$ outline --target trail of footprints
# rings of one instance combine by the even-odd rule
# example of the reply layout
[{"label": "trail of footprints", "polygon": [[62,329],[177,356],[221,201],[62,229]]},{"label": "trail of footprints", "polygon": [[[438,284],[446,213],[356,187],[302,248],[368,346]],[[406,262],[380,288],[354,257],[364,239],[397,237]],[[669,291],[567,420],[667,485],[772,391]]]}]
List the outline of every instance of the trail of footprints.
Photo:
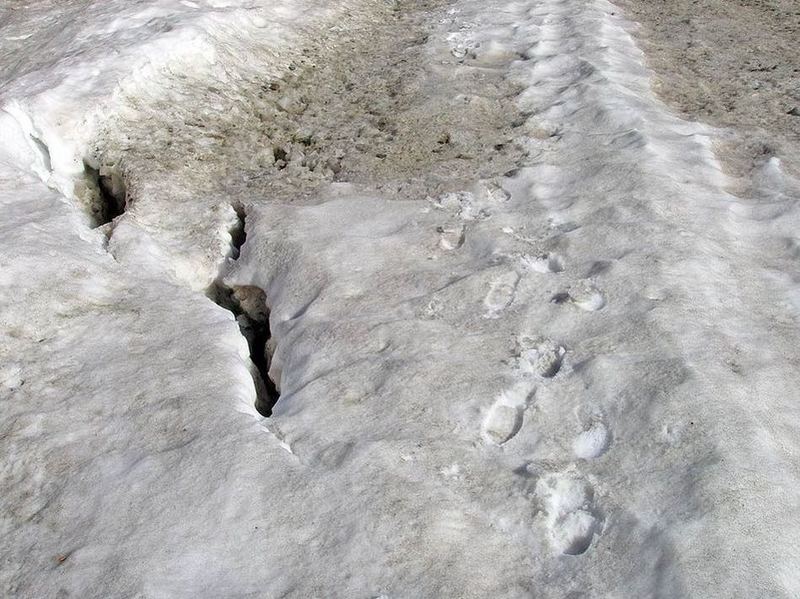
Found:
[{"label": "trail of footprints", "polygon": [[[595,537],[602,529],[602,520],[596,507],[594,489],[590,482],[577,471],[577,462],[572,462],[562,471],[545,473],[538,478],[533,494],[540,509],[538,517],[547,532],[549,544],[557,555],[579,556],[589,550]],[[534,404],[537,384],[544,384],[557,378],[568,352],[563,346],[544,336],[522,334],[518,337],[513,369],[519,380],[509,388],[502,391],[486,412],[481,427],[481,436],[487,445],[501,447],[510,442],[522,429],[526,413]],[[476,202],[474,194],[461,192],[442,196],[433,202],[436,208],[454,212],[462,222],[439,227],[438,232],[440,236],[439,247],[447,252],[463,247],[469,221],[491,218],[491,204]],[[499,319],[513,303],[522,276],[516,268],[501,274],[491,281],[483,302],[486,319]],[[574,439],[572,445],[573,455],[581,461],[602,457],[611,443],[611,433],[602,419],[594,417]],[[581,311],[592,312],[600,310],[607,304],[602,291],[583,279],[563,292],[555,294],[550,300],[554,304],[573,306]],[[562,256],[553,252],[523,255],[517,257],[520,271],[547,275],[563,272],[566,267]],[[496,202],[509,199],[505,194],[486,195]]]},{"label": "trail of footprints", "polygon": [[[561,472],[546,472],[538,478],[534,494],[540,509],[537,517],[545,529],[550,545],[556,554],[575,556],[585,553],[591,546],[594,538],[602,529],[602,522],[595,504],[594,488],[588,480],[577,471],[577,462],[572,462]],[[508,389],[502,391],[486,413],[481,428],[482,437],[488,445],[501,447],[510,442],[522,430],[526,413],[534,402],[537,386],[554,380],[561,371],[567,353],[564,347],[547,337],[523,334],[518,337],[513,368],[519,380]],[[572,445],[574,456],[580,460],[595,459],[604,454],[610,445],[611,434],[603,420],[594,417],[574,439]],[[484,299],[485,318],[497,319],[513,302],[521,277],[517,270],[510,270],[493,280]],[[590,282],[581,280],[566,291],[555,294],[550,301],[555,304],[572,306],[585,312],[596,312],[606,305],[605,295]],[[517,258],[522,271],[547,275],[565,271],[564,259],[556,252],[533,254],[523,254]],[[507,233],[526,243],[532,242],[520,237],[510,229],[503,229]]]},{"label": "trail of footprints", "polygon": [[[539,517],[546,530],[551,547],[558,554],[575,556],[585,553],[590,547],[595,536],[602,529],[602,522],[596,510],[593,486],[577,470],[574,462],[563,471],[547,473],[538,479],[534,493],[541,510]],[[522,335],[518,338],[514,369],[521,379],[508,389],[502,391],[485,415],[481,429],[483,439],[488,444],[500,447],[512,440],[522,428],[526,412],[533,404],[536,392],[536,385],[554,379],[561,370],[566,354],[565,348],[547,337]],[[607,450],[611,439],[610,431],[602,420],[594,420],[575,437],[572,446],[575,457],[584,460],[598,458]],[[484,302],[488,310],[486,317],[497,318],[511,302],[520,277],[513,271],[493,281]],[[605,306],[605,299],[597,289],[589,284],[569,291],[562,303],[570,303],[583,310],[596,311]],[[542,268],[536,272],[561,272],[564,263],[558,258],[558,268]],[[537,264],[549,265],[555,261],[552,256],[538,258]]]},{"label": "trail of footprints", "polygon": [[[578,461],[572,461],[563,470],[538,473],[534,493],[539,510],[537,517],[545,529],[550,545],[556,554],[575,556],[586,552],[602,528],[602,520],[597,509],[593,485],[578,470]],[[567,353],[564,347],[547,337],[523,334],[518,337],[513,369],[518,381],[501,392],[486,412],[480,428],[481,437],[488,446],[501,448],[512,441],[524,426],[526,414],[535,403],[537,385],[551,384],[558,379]],[[464,245],[471,226],[489,219],[511,199],[511,195],[496,182],[483,180],[472,190],[445,194],[429,199],[434,209],[451,214],[451,221],[437,228],[439,249],[448,252],[458,250]],[[517,266],[492,279],[483,301],[485,319],[499,319],[514,302],[520,282],[525,273],[551,275],[565,270],[565,261],[556,251],[516,254]],[[589,460],[603,456],[611,442],[611,433],[600,417],[592,416],[573,440],[572,450],[577,460]],[[452,54],[461,61],[481,62],[491,65],[519,59],[520,55],[509,51],[504,44],[482,47],[460,34],[453,34],[448,41],[452,44]],[[607,304],[604,294],[588,281],[582,280],[549,298],[553,304],[570,306],[589,313],[599,311]],[[552,211],[560,212],[570,207],[571,202],[563,203],[558,187],[538,185],[533,194]],[[537,240],[524,237],[510,227],[503,227],[501,232],[526,245],[537,247]],[[564,233],[574,229],[568,224],[557,228]]]},{"label": "trail of footprints", "polygon": [[[538,518],[544,527],[553,551],[558,554],[574,556],[583,554],[591,547],[594,537],[602,530],[602,521],[596,508],[594,490],[589,481],[577,471],[577,462],[572,462],[562,471],[545,473],[539,477],[534,492],[540,510]],[[567,352],[563,346],[544,336],[522,334],[518,337],[513,369],[519,380],[501,393],[487,411],[481,426],[481,434],[484,442],[491,446],[501,447],[510,442],[522,429],[526,413],[534,403],[537,386],[554,380],[561,371]],[[604,454],[611,443],[611,433],[602,419],[593,416],[572,442],[573,454],[580,460],[595,459]],[[512,304],[521,276],[515,269],[497,277],[490,285],[484,300],[485,318],[500,318],[504,310]],[[552,303],[570,305],[588,312],[600,311],[605,305],[605,297],[595,286],[582,280],[570,289],[551,298]],[[534,256],[524,255],[519,259],[524,270],[545,274],[562,272],[565,267],[562,257],[552,252]]]},{"label": "trail of footprints", "polygon": [[[539,518],[547,532],[549,542],[555,553],[566,555],[581,555],[589,549],[595,536],[602,529],[602,522],[597,513],[593,487],[577,470],[574,461],[564,471],[546,473],[538,479],[534,493],[541,510]],[[525,335],[518,337],[514,369],[521,379],[500,394],[485,415],[481,429],[483,439],[489,445],[501,447],[513,439],[522,428],[526,412],[534,403],[537,383],[542,384],[555,378],[561,370],[566,354],[566,349],[549,338]],[[600,457],[608,448],[611,438],[610,432],[603,421],[595,418],[574,439],[572,449],[577,458],[584,460]],[[494,284],[487,298],[501,296],[504,301],[491,304],[494,309],[507,301],[507,294],[499,291],[509,287],[502,277],[499,284]]]}]

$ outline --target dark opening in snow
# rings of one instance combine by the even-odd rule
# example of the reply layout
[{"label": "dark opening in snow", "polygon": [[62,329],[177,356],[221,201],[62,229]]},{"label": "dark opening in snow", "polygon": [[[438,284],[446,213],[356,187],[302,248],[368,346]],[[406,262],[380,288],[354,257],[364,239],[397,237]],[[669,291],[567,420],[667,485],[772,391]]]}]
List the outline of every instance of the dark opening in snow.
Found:
[{"label": "dark opening in snow", "polygon": [[246,216],[244,208],[240,205],[232,205],[237,215],[237,223],[229,232],[231,236],[231,244],[232,248],[231,252],[231,256],[234,260],[238,259],[242,247],[246,240],[245,224]]},{"label": "dark opening in snow", "polygon": [[[265,417],[271,416],[273,407],[279,398],[278,388],[269,375],[269,370],[272,352],[270,344],[269,311],[266,294],[261,288],[249,285],[229,287],[220,280],[214,286],[212,298],[218,305],[231,311],[235,316],[241,332],[248,344],[251,361],[254,367],[253,377],[256,389],[256,410]],[[237,223],[230,229],[231,241],[231,257],[236,261],[246,240],[245,224],[246,212],[241,205],[233,205],[237,215]]]},{"label": "dark opening in snow", "polygon": [[109,223],[124,213],[127,206],[127,193],[124,178],[120,172],[113,168],[105,167],[95,168],[84,161],[86,182],[89,192],[87,200],[87,207],[96,227]]},{"label": "dark opening in snow", "polygon": [[262,289],[254,286],[238,286],[231,288],[219,282],[216,286],[214,301],[219,305],[231,311],[235,316],[241,332],[248,344],[251,361],[255,369],[253,375],[257,394],[255,408],[260,414],[266,417],[272,415],[272,410],[280,395],[277,387],[269,375],[271,356],[269,318],[269,311],[266,301],[266,295]]}]

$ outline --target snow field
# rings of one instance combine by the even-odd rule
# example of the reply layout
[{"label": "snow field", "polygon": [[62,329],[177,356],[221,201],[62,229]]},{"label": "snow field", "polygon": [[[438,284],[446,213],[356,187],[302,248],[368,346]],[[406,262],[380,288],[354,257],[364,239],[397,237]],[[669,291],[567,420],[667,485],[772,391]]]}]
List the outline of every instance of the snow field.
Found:
[{"label": "snow field", "polygon": [[[652,95],[644,62],[615,6],[603,1],[546,0],[426,6],[408,23],[422,32],[401,54],[421,60],[393,91],[417,99],[435,87],[454,113],[478,105],[471,127],[453,128],[416,166],[412,149],[395,156],[391,138],[425,139],[433,120],[377,122],[365,172],[389,174],[372,182],[343,156],[319,154],[326,182],[305,196],[311,150],[304,132],[291,145],[259,147],[262,98],[253,91],[259,69],[283,88],[284,51],[299,63],[306,37],[318,33],[320,46],[389,18],[389,8],[368,2],[256,10],[256,4],[190,2],[135,8],[92,27],[126,43],[118,57],[103,51],[110,37],[85,36],[86,46],[23,71],[4,95],[3,218],[3,392],[4,508],[4,591],[21,596],[45,596],[61,589],[79,595],[207,596],[486,597],[797,595],[791,514],[796,507],[794,368],[796,290],[792,268],[795,189],[775,161],[765,164],[752,197],[737,197],[712,152],[713,130],[676,119]],[[247,292],[239,304],[249,316],[269,312],[269,374],[281,391],[269,419],[257,415],[252,353],[233,315],[204,296],[214,285]],[[84,164],[126,180],[127,210],[110,224],[93,230],[75,185],[85,177]],[[269,159],[289,182],[267,198],[241,182]],[[494,117],[507,121],[510,139],[493,145],[499,165],[488,167],[480,153]],[[281,94],[281,114],[314,112],[314,97],[266,87]],[[443,183],[434,158],[450,148],[467,165]],[[177,49],[163,62],[131,63],[164,47]],[[32,92],[27,80],[46,81],[48,88]],[[325,111],[333,129],[350,125]]]}]

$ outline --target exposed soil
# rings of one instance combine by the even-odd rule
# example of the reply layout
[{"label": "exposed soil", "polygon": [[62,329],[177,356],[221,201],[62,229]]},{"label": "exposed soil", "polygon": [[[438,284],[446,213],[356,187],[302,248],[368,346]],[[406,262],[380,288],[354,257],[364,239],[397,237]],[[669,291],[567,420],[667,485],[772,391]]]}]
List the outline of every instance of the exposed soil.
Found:
[{"label": "exposed soil", "polygon": [[642,24],[637,41],[645,51],[649,65],[657,72],[656,89],[662,98],[690,118],[738,130],[738,140],[721,148],[720,154],[735,172],[747,172],[748,167],[776,154],[782,159],[788,171],[800,175],[800,50],[800,4],[794,0],[674,0],[654,2],[650,0],[615,0],[629,18]]},{"label": "exposed soil", "polygon": [[[506,69],[471,63],[474,57],[452,55],[447,48],[433,49],[427,43],[430,32],[439,26],[449,2],[441,0],[403,0],[377,4],[365,20],[317,40],[294,57],[286,74],[242,83],[235,98],[202,82],[182,92],[194,99],[187,110],[169,96],[152,105],[153,128],[147,140],[134,140],[126,135],[137,130],[135,124],[118,123],[98,151],[98,162],[120,165],[134,185],[140,173],[152,180],[154,168],[167,174],[190,169],[192,179],[205,181],[198,186],[213,192],[292,202],[314,199],[320,186],[336,181],[360,184],[380,191],[387,197],[409,197],[460,189],[478,179],[499,175],[517,166],[525,152],[514,140],[522,123],[514,103],[521,88],[506,78]],[[198,119],[205,111],[210,115],[214,118]]]}]

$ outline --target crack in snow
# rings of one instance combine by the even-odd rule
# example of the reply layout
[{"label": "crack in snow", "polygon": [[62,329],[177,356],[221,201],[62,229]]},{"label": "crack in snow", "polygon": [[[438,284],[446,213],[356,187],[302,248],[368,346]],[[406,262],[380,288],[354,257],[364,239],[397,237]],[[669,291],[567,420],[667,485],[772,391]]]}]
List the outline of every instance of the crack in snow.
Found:
[{"label": "crack in snow", "polygon": [[[255,408],[262,416],[269,417],[280,396],[279,390],[269,373],[271,359],[273,352],[269,322],[270,312],[265,291],[259,287],[251,285],[242,286],[238,285],[228,286],[221,276],[215,283],[210,294],[213,301],[234,314],[241,333],[247,342],[252,364],[251,372],[253,376],[256,392]],[[230,231],[231,239],[231,259],[235,263],[247,238],[245,227],[247,215],[245,209],[239,204],[232,205],[237,214],[237,222]]]},{"label": "crack in snow", "polygon": [[86,193],[84,199],[89,215],[97,227],[108,224],[123,214],[126,210],[128,202],[128,196],[124,176],[115,167],[103,166],[96,168],[84,161]]}]

